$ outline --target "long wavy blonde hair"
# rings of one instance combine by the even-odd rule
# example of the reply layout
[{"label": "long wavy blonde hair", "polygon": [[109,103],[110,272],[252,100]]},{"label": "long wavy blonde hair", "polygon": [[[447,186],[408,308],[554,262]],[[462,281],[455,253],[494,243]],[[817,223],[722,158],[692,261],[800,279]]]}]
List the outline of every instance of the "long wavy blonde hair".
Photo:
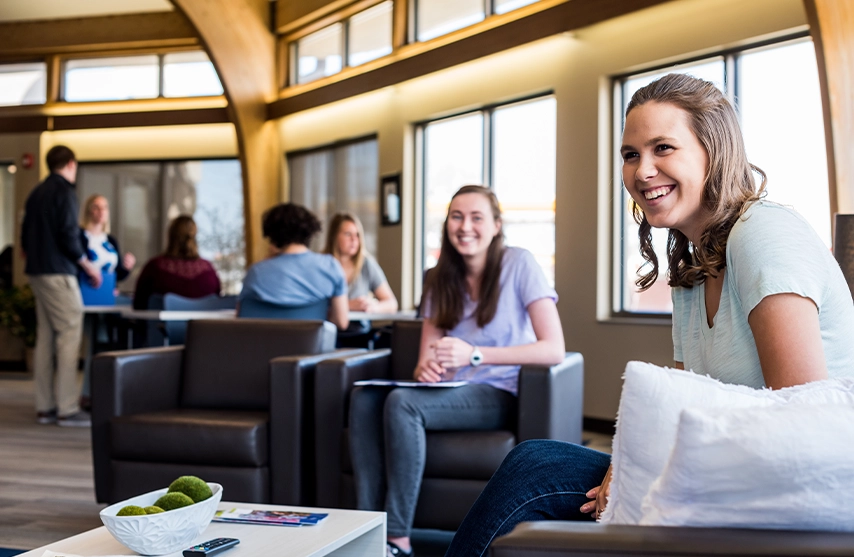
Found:
[{"label": "long wavy blonde hair", "polygon": [[363,226],[358,217],[351,213],[345,212],[338,212],[332,218],[330,222],[327,234],[325,247],[323,253],[333,255],[336,259],[340,259],[341,255],[338,246],[337,238],[341,228],[345,222],[351,222],[356,226],[359,240],[359,249],[353,260],[353,281],[360,275],[365,259],[367,252],[365,247],[364,232]]},{"label": "long wavy blonde hair", "polygon": [[[709,160],[702,198],[703,209],[706,216],[700,228],[701,232],[699,245],[692,245],[688,238],[678,230],[669,229],[667,246],[668,266],[668,284],[672,287],[680,286],[690,288],[705,281],[706,277],[716,277],[726,265],[726,246],[730,230],[751,204],[763,196],[767,179],[763,171],[748,161],[745,147],[737,115],[732,105],[713,83],[682,74],[669,74],[640,89],[634,94],[626,110],[626,117],[635,108],[649,102],[675,105],[687,112],[691,129],[707,152]],[[639,270],[636,284],[642,292],[651,287],[659,275],[659,263],[652,244],[651,226],[640,207],[633,201],[632,208],[634,219],[639,225],[640,253],[647,263]],[[761,176],[761,184],[757,190],[753,172]]]}]

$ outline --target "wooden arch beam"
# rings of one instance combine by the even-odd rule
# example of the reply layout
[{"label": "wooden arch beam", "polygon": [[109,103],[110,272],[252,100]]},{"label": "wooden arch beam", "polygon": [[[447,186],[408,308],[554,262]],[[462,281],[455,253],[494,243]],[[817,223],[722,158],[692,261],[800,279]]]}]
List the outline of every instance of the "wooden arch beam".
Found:
[{"label": "wooden arch beam", "polygon": [[244,185],[244,213],[246,221],[246,251],[248,264],[261,259],[265,256],[265,244],[261,231],[261,216],[263,211],[279,201],[280,168],[279,138],[274,122],[266,120],[266,105],[276,98],[277,91],[275,71],[275,38],[270,29],[270,15],[269,0],[170,0],[187,18],[195,28],[222,82],[228,102],[229,115],[235,126]]},{"label": "wooden arch beam", "polygon": [[804,0],[805,7],[816,52],[824,115],[832,209],[841,213],[854,213],[854,2],[847,0]]}]

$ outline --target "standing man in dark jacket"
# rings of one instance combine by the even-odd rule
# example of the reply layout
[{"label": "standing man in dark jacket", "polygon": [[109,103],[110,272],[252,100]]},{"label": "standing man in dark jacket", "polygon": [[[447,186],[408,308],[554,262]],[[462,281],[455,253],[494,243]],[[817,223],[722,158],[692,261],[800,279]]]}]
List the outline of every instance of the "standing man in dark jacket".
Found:
[{"label": "standing man in dark jacket", "polygon": [[34,363],[35,398],[38,423],[57,423],[62,426],[86,427],[91,424],[89,413],[80,410],[78,402],[77,365],[82,332],[83,308],[77,277],[78,270],[83,269],[94,286],[100,286],[102,276],[88,261],[81,246],[77,224],[78,202],[74,186],[77,173],[77,163],[74,153],[66,146],[55,146],[47,153],[46,161],[51,174],[31,192],[27,200],[22,228],[22,245],[26,260],[25,270],[35,296],[38,326]]}]

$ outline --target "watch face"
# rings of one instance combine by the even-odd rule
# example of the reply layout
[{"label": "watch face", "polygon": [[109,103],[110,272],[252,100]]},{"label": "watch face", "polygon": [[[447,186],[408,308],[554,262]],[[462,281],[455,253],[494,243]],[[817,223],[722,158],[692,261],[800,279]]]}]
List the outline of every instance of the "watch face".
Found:
[{"label": "watch face", "polygon": [[477,349],[475,349],[471,355],[470,360],[471,365],[475,366],[480,364],[483,360],[483,356],[481,352]]}]

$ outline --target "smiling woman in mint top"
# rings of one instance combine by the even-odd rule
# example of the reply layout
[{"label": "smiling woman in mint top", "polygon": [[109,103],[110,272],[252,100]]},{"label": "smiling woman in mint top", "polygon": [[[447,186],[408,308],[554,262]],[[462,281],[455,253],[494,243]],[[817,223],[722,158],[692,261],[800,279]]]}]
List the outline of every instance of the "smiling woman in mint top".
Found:
[{"label": "smiling woman in mint top", "polygon": [[[764,172],[749,163],[735,109],[712,83],[684,75],[670,74],[637,91],[628,106],[621,148],[623,183],[633,200],[633,213],[638,223],[641,253],[648,264],[642,267],[636,285],[644,291],[656,281],[661,270],[652,243],[651,228],[668,228],[667,279],[673,298],[672,332],[675,366],[734,384],[778,389],[832,377],[854,376],[854,345],[849,339],[854,326],[854,303],[839,266],[811,226],[791,208],[761,200],[766,180]],[[508,454],[458,530],[446,556],[484,556],[492,540],[511,531],[519,522],[548,519],[582,520],[600,517],[607,504],[611,475],[609,455],[569,443],[540,440],[521,443]]]},{"label": "smiling woman in mint top", "polygon": [[520,364],[559,364],[565,356],[563,334],[556,306],[557,296],[531,254],[524,249],[504,246],[501,215],[497,198],[487,187],[466,185],[455,194],[449,205],[438,264],[429,274],[423,298],[423,323],[419,359],[414,375],[417,381],[431,383],[452,380],[468,381],[463,387],[440,389],[363,387],[352,390],[349,421],[350,447],[359,510],[387,511],[388,555],[407,556],[412,554],[409,538],[426,460],[425,430],[484,430],[508,427],[515,417],[517,384]]}]

